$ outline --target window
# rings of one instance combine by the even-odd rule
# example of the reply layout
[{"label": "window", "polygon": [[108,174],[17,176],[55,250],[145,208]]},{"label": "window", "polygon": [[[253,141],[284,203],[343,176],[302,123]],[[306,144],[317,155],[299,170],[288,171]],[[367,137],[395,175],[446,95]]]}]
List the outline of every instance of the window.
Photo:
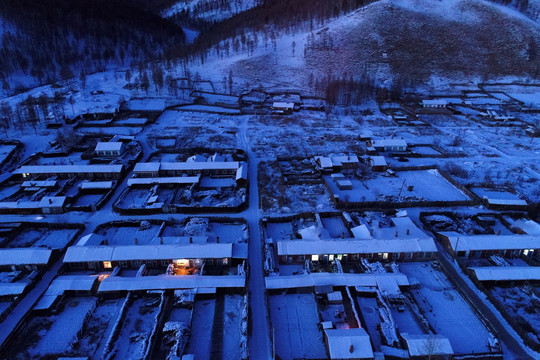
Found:
[{"label": "window", "polygon": [[287,258],[287,262],[290,263],[294,262],[293,261],[293,257],[292,256],[288,256]]},{"label": "window", "polygon": [[305,261],[305,256],[303,255],[299,255],[298,258],[299,261]]},{"label": "window", "polygon": [[127,268],[128,266],[128,265],[127,261],[122,261],[120,264],[122,268]]},{"label": "window", "polygon": [[161,265],[163,266],[167,266],[169,265],[169,261],[167,260],[161,260]]},{"label": "window", "polygon": [[341,261],[343,257],[342,254],[338,254],[337,256],[336,254],[337,259]]},{"label": "window", "polygon": [[408,260],[412,259],[413,255],[412,253],[406,253],[406,259],[410,259]]},{"label": "window", "polygon": [[417,258],[419,259],[423,259],[425,254],[423,253],[425,252],[418,252]]},{"label": "window", "polygon": [[112,265],[110,261],[104,261],[103,264],[104,269],[111,269],[112,267]]},{"label": "window", "polygon": [[358,260],[359,259],[359,255],[357,254],[353,254],[352,256],[353,260]]},{"label": "window", "polygon": [[392,255],[392,259],[399,259],[400,257],[400,253],[393,253]]},{"label": "window", "polygon": [[89,262],[88,264],[88,268],[90,269],[94,269],[96,265],[95,262]]},{"label": "window", "polygon": [[390,255],[386,252],[384,253],[383,254],[383,259],[386,260],[388,259],[388,255]]},{"label": "window", "polygon": [[334,255],[332,254],[333,255],[329,255],[329,261],[333,261],[334,259]]},{"label": "window", "polygon": [[228,265],[229,261],[229,259],[228,258],[224,258],[223,261],[223,265]]},{"label": "window", "polygon": [[319,261],[319,255],[312,255],[311,258],[312,261]]}]

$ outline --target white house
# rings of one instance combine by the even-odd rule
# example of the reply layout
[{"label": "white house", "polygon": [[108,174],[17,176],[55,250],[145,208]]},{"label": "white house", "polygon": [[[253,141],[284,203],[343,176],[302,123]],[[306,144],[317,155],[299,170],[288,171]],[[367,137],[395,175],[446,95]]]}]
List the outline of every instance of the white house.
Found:
[{"label": "white house", "polygon": [[367,146],[371,146],[378,151],[406,151],[408,146],[407,142],[402,139],[377,139],[375,140],[371,140],[369,145]]},{"label": "white house", "polygon": [[354,328],[350,329],[325,329],[324,331],[330,357],[330,359],[373,359],[374,357],[369,335],[367,333],[363,328]]},{"label": "white house", "polygon": [[124,149],[124,143],[122,142],[99,142],[96,146],[95,151],[98,156],[119,156],[123,153]]}]

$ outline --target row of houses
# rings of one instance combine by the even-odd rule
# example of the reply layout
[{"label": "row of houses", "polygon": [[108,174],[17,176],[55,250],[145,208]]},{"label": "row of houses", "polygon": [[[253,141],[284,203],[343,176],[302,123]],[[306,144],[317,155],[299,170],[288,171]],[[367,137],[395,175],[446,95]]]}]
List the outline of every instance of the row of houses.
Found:
[{"label": "row of houses", "polygon": [[14,175],[24,180],[29,180],[41,178],[48,178],[52,177],[65,178],[78,177],[82,179],[119,179],[124,169],[123,165],[112,165],[92,164],[90,165],[30,165],[22,166],[13,172]]},{"label": "row of houses", "polygon": [[90,246],[73,246],[68,249],[63,261],[72,269],[79,269],[99,271],[113,269],[117,267],[135,269],[145,265],[150,268],[166,268],[171,264],[178,266],[194,268],[200,268],[203,264],[221,266],[236,266],[247,258],[247,243],[210,243],[208,244],[162,244],[156,245]]}]

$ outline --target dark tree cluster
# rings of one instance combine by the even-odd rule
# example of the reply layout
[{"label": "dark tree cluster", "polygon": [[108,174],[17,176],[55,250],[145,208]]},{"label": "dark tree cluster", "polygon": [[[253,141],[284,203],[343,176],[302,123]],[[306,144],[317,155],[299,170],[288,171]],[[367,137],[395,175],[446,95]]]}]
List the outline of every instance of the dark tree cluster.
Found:
[{"label": "dark tree cluster", "polygon": [[170,57],[176,47],[183,47],[185,37],[180,27],[142,8],[127,0],[2,0],[0,15],[5,27],[0,43],[0,76],[5,90],[9,90],[9,77],[15,73],[21,73],[31,76],[41,83],[71,78],[80,74],[105,70],[109,65],[123,66]]}]

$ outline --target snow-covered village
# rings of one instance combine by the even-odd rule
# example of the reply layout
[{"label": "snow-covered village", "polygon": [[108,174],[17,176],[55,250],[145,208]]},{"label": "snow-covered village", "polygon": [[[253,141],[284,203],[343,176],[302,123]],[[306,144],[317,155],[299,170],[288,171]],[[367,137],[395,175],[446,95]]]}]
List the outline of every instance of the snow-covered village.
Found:
[{"label": "snow-covered village", "polygon": [[540,1],[536,0],[309,0],[104,0],[74,2],[70,0],[7,0],[0,12],[0,316],[0,360],[44,359],[49,360],[371,359],[486,360],[540,359]]}]

